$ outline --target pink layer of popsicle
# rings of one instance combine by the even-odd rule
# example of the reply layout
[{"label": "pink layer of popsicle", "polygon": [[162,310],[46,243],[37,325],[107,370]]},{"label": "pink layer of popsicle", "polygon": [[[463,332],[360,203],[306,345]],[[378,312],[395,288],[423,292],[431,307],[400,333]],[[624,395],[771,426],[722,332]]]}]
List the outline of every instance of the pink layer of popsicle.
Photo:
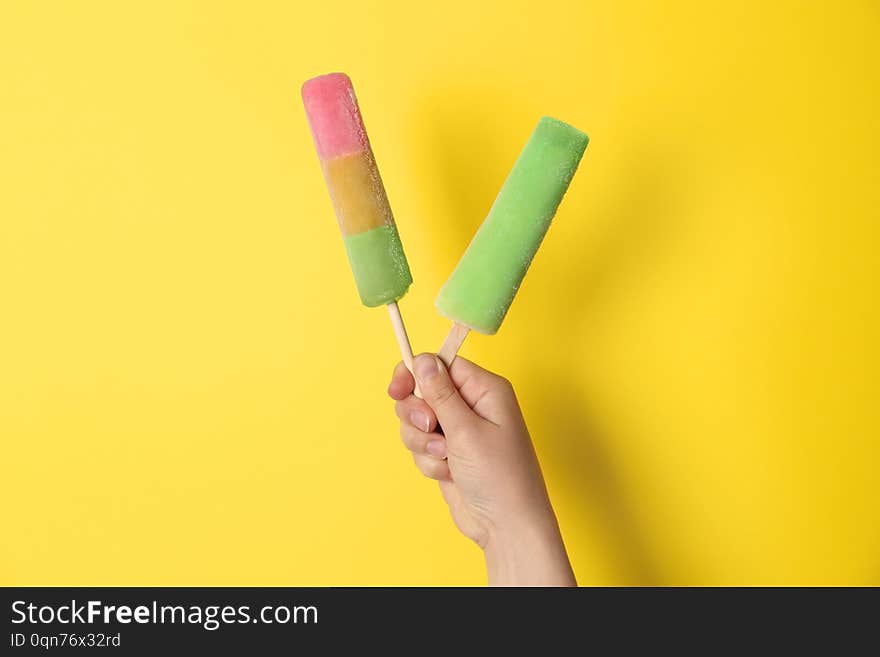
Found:
[{"label": "pink layer of popsicle", "polygon": [[302,97],[316,147],[320,158],[324,160],[369,149],[367,137],[350,79],[343,73],[332,73],[307,80],[302,87]]}]

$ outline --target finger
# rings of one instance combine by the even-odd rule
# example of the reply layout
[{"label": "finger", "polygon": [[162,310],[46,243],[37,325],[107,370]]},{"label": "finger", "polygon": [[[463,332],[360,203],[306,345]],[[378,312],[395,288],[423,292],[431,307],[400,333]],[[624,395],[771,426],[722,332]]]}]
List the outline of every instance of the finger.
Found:
[{"label": "finger", "polygon": [[437,433],[425,433],[407,424],[401,424],[400,433],[402,441],[407,448],[415,454],[426,454],[439,459],[445,458],[447,451],[445,437]]},{"label": "finger", "polygon": [[460,395],[458,390],[441,361],[434,354],[421,354],[414,359],[414,369],[424,400],[434,411],[446,435],[462,430],[474,425],[477,421],[478,417]]},{"label": "finger", "polygon": [[410,424],[423,432],[428,433],[434,431],[437,426],[437,421],[435,413],[425,401],[410,394],[409,396],[395,403],[395,412],[397,416],[402,422]]},{"label": "finger", "polygon": [[389,396],[397,401],[405,398],[413,393],[415,386],[415,382],[412,375],[402,362],[397,363],[393,372],[391,381],[387,390]]},{"label": "finger", "polygon": [[503,377],[491,372],[460,356],[457,356],[449,369],[449,375],[464,400],[473,408],[480,399],[489,394],[497,397],[513,390],[509,381]]},{"label": "finger", "polygon": [[431,479],[438,480],[446,480],[450,479],[450,473],[447,461],[437,459],[428,455],[418,454],[413,454],[413,458],[416,465],[423,475]]}]

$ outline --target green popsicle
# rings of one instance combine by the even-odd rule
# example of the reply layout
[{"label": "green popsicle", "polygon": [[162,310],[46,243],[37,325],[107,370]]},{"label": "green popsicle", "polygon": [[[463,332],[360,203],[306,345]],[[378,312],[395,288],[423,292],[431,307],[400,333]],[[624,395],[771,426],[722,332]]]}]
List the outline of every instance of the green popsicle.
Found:
[{"label": "green popsicle", "polygon": [[549,117],[542,117],[508,176],[487,216],[453,272],[440,291],[435,303],[440,313],[456,323],[460,338],[451,353],[449,347],[441,357],[450,362],[469,328],[485,334],[493,334],[498,331],[520,284],[550,224],[575,172],[589,140],[588,136],[570,125]]}]

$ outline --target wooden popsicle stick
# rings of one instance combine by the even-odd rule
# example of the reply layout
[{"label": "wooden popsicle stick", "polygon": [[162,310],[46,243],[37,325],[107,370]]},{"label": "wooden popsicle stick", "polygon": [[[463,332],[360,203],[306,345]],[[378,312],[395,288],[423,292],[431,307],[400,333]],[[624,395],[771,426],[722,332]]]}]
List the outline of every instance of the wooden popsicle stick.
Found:
[{"label": "wooden popsicle stick", "polygon": [[438,352],[438,356],[447,368],[450,367],[470,330],[468,327],[454,322],[452,327]]},{"label": "wooden popsicle stick", "polygon": [[[396,302],[392,302],[387,305],[393,328],[399,347],[402,357],[403,362],[412,375],[413,372],[413,354],[407,332],[398,306]],[[421,398],[420,390],[416,382],[414,392],[415,397]]]}]

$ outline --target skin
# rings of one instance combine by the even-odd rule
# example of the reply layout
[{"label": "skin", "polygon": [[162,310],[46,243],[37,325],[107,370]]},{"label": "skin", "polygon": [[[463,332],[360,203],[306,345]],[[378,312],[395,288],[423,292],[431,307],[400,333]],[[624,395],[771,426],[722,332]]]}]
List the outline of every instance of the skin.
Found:
[{"label": "skin", "polygon": [[489,584],[501,586],[575,586],[576,582],[568,559],[535,452],[512,386],[509,381],[458,356],[448,371],[434,354],[421,354],[415,358],[413,367],[423,399],[413,396],[415,380],[401,362],[395,369],[387,393],[396,401],[395,411],[400,421],[400,436],[422,474],[437,481],[456,525],[463,534],[477,543],[484,552]]}]

